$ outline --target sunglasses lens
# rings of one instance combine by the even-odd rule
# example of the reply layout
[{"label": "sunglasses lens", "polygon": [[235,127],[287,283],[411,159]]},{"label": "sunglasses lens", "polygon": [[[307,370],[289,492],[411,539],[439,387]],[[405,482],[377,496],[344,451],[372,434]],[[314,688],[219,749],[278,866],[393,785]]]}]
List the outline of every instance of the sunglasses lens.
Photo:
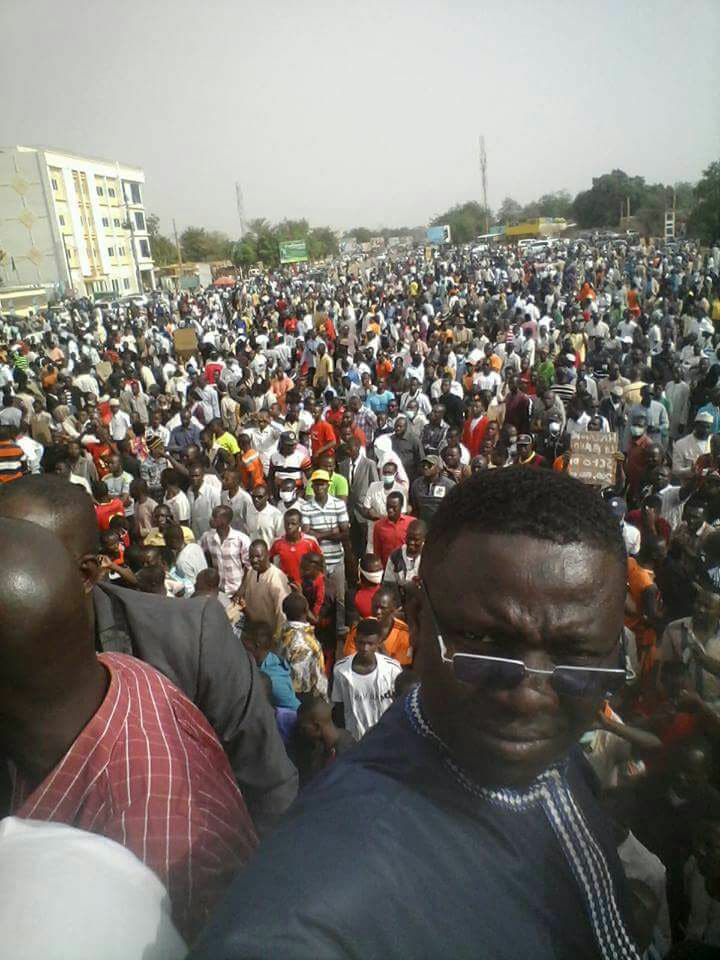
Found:
[{"label": "sunglasses lens", "polygon": [[596,671],[558,667],[555,671],[551,681],[557,693],[564,696],[580,698],[593,698],[602,696],[605,692],[615,692],[621,688],[625,680],[624,672],[618,670]]},{"label": "sunglasses lens", "polygon": [[478,686],[491,687],[514,687],[522,681],[525,671],[523,662],[496,660],[475,655],[457,654],[453,657],[454,675],[459,681]]}]

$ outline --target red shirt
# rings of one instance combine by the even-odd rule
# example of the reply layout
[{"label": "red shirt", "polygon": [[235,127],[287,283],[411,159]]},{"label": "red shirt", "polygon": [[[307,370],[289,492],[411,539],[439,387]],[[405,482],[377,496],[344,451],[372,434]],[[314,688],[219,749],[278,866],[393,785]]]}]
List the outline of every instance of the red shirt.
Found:
[{"label": "red shirt", "polygon": [[99,531],[106,531],[109,527],[110,520],[116,515],[124,516],[125,512],[121,500],[117,498],[113,498],[108,503],[96,504],[95,509]]},{"label": "red shirt", "polygon": [[300,563],[303,556],[311,552],[321,554],[321,549],[316,539],[303,533],[301,537],[297,542],[291,542],[285,537],[275,540],[270,549],[269,556],[271,563],[277,556],[280,568],[286,575],[290,581],[300,584],[301,580],[300,571]]},{"label": "red shirt", "polygon": [[489,421],[486,415],[482,415],[478,420],[474,427],[472,418],[468,419],[463,426],[462,443],[467,447],[471,457],[477,456],[480,452]]},{"label": "red shirt", "polygon": [[253,826],[224,751],[203,714],[160,673],[135,658],[119,654],[103,654],[98,657],[109,673],[109,686],[102,704],[53,771],[33,791],[17,772],[13,784],[11,812],[21,818],[59,822],[105,836],[125,846],[156,873],[168,889],[174,920],[185,937],[191,940],[205,922],[209,912],[258,843]]},{"label": "red shirt", "polygon": [[215,362],[206,363],[205,372],[206,379],[209,384],[215,384],[223,368],[222,364]]},{"label": "red shirt", "polygon": [[[655,521],[657,533],[664,539],[669,546],[672,532],[670,524],[663,518],[658,516]],[[641,509],[636,509],[629,512],[626,517],[626,521],[630,524],[634,526],[642,532],[641,519]]]},{"label": "red shirt", "polygon": [[344,407],[342,407],[336,411],[328,410],[325,416],[327,421],[333,427],[335,439],[339,440],[341,422],[345,411]]},{"label": "red shirt", "polygon": [[381,584],[363,584],[357,591],[355,595],[354,604],[360,616],[364,619],[372,616],[372,599],[379,588]]},{"label": "red shirt", "polygon": [[312,444],[312,451],[313,455],[317,455],[318,451],[325,445],[330,443],[335,444],[336,440],[335,432],[332,426],[325,420],[321,419],[313,424],[309,431]]},{"label": "red shirt", "polygon": [[405,542],[408,528],[413,521],[413,517],[403,514],[396,523],[385,517],[375,522],[373,530],[373,553],[379,556],[384,567],[392,551],[402,546]]}]

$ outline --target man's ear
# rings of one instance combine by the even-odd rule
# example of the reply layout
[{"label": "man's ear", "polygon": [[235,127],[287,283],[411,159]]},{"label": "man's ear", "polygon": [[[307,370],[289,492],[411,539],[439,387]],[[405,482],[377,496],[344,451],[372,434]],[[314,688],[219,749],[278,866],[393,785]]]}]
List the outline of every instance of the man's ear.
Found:
[{"label": "man's ear", "polygon": [[97,554],[84,554],[80,560],[79,565],[79,570],[83,580],[84,592],[88,595],[99,578],[100,569]]}]

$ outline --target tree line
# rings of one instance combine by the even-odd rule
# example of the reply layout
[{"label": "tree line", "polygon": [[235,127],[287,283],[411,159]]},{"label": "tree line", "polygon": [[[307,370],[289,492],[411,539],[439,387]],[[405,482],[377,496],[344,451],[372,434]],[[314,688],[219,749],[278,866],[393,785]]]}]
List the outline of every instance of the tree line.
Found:
[{"label": "tree line", "polygon": [[706,244],[720,240],[720,160],[709,165],[698,183],[679,182],[672,185],[647,183],[642,176],[630,176],[619,169],[592,179],[592,187],[577,194],[574,198],[565,190],[549,193],[524,206],[510,197],[505,197],[495,214],[475,201],[457,205],[433,218],[432,225],[450,224],[454,242],[465,243],[485,233],[487,225],[515,225],[538,217],[563,218],[585,229],[618,228],[621,218],[629,212],[636,220],[644,233],[654,236],[663,235],[665,210],[674,207],[677,216],[686,222],[688,235]]},{"label": "tree line", "polygon": [[[676,212],[686,223],[687,234],[705,244],[720,242],[720,160],[707,167],[697,185],[682,181],[673,185],[646,183],[644,178],[616,170],[593,179],[592,186],[573,197],[565,190],[545,194],[529,204],[522,205],[509,196],[505,198],[495,213],[474,201],[454,206],[432,219],[432,225],[450,224],[453,242],[466,243],[485,233],[487,225],[512,225],[538,217],[564,218],[584,229],[616,228],[628,210],[647,235],[658,236],[663,234],[665,209],[675,205]],[[178,238],[183,260],[193,262],[231,260],[235,265],[246,267],[261,262],[267,267],[275,267],[280,263],[279,243],[288,240],[305,240],[310,260],[320,260],[340,252],[340,236],[329,227],[311,227],[307,219],[286,219],[274,224],[262,217],[248,222],[241,239],[233,241],[226,233],[195,226],[188,226]],[[177,262],[176,243],[160,232],[159,218],[149,214],[147,221],[153,257],[158,266]],[[421,243],[425,235],[425,226],[372,229],[360,226],[343,234],[363,244],[373,237],[409,237]]]}]

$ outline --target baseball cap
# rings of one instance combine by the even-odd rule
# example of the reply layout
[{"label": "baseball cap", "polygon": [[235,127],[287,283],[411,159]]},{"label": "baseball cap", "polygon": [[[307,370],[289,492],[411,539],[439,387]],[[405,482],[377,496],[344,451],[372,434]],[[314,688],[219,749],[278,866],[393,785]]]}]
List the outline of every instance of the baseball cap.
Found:
[{"label": "baseball cap", "polygon": [[330,482],[331,478],[329,473],[325,470],[315,470],[312,474],[310,479],[313,481],[318,480],[323,481]]},{"label": "baseball cap", "polygon": [[297,438],[294,432],[290,430],[288,431],[283,431],[280,435],[280,440],[287,443],[292,442],[296,442]]},{"label": "baseball cap", "polygon": [[441,468],[443,465],[442,461],[440,457],[436,455],[427,455],[422,458],[421,463],[429,463],[439,468]]},{"label": "baseball cap", "polygon": [[713,424],[714,418],[712,414],[708,412],[701,411],[696,414],[694,422],[697,423]]},{"label": "baseball cap", "polygon": [[117,398],[111,398],[109,402],[110,406],[119,406],[119,399]]}]

